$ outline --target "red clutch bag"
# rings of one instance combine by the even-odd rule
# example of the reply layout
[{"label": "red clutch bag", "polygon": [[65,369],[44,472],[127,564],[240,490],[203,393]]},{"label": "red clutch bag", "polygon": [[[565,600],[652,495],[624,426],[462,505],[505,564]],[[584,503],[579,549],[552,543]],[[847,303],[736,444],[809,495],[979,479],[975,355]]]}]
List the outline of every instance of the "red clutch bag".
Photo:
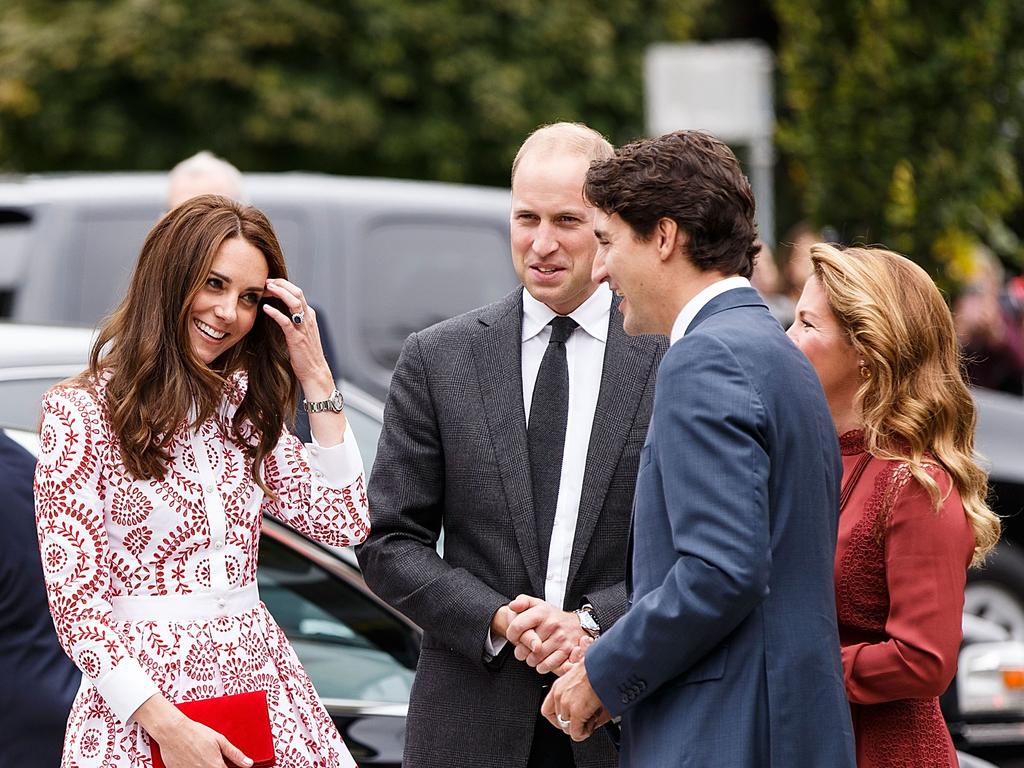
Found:
[{"label": "red clutch bag", "polygon": [[[230,742],[254,761],[253,768],[269,768],[275,765],[275,757],[265,690],[180,703],[175,706],[189,718],[203,724],[220,733]],[[165,768],[157,742],[150,739],[153,768]]]}]

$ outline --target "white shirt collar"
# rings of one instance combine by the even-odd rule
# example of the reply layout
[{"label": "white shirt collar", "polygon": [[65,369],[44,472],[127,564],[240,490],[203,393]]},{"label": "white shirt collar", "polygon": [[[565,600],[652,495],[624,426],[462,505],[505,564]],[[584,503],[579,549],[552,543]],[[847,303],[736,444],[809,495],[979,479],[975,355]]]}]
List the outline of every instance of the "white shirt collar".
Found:
[{"label": "white shirt collar", "polygon": [[701,310],[714,298],[727,291],[737,288],[750,287],[751,285],[748,279],[737,274],[714,282],[707,286],[685,304],[676,319],[673,325],[670,338],[670,344],[675,344],[686,332],[689,326]]},{"label": "white shirt collar", "polygon": [[[574,311],[569,314],[590,336],[603,342],[607,341],[609,314],[611,308],[612,294],[606,283],[601,283],[590,297]],[[549,307],[536,299],[524,287],[523,294],[523,307],[522,340],[524,342],[540,333],[557,314]]]}]

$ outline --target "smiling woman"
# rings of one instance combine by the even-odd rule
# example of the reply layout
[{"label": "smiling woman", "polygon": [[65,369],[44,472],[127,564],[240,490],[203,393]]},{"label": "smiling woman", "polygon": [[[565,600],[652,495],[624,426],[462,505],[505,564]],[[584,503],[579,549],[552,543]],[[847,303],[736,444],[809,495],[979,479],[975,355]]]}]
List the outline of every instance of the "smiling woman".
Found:
[{"label": "smiling woman", "polygon": [[981,564],[1000,536],[1000,522],[986,504],[986,476],[974,457],[976,407],[965,384],[953,321],[947,304],[927,273],[909,259],[881,248],[843,248],[821,243],[811,246],[813,274],[804,287],[789,335],[814,366],[829,404],[843,454],[843,484],[834,570],[835,594],[845,684],[855,732],[858,768],[894,768],[898,765],[957,766],[957,758],[937,700],[955,675],[960,647],[966,573],[970,564]]},{"label": "smiling woman", "polygon": [[257,317],[258,308],[268,276],[267,261],[258,249],[242,238],[232,238],[224,241],[217,251],[210,269],[210,275],[195,297],[191,308],[192,324],[189,330],[196,356],[209,365],[249,333]]},{"label": "smiling woman", "polygon": [[[50,605],[59,640],[86,678],[68,720],[63,762],[86,766],[150,766],[156,743],[168,768],[219,764],[253,765],[251,758],[217,731],[183,716],[174,703],[255,693],[265,696],[278,768],[353,766],[352,760],[285,635],[259,599],[256,565],[261,515],[270,514],[308,536],[337,547],[362,542],[368,530],[362,461],[344,413],[320,344],[315,315],[298,286],[288,281],[280,245],[264,214],[215,195],[188,201],[166,215],[147,236],[126,296],[96,340],[87,371],[45,395],[35,489],[39,537]],[[315,402],[310,404],[313,445],[303,446],[283,424],[293,411],[298,382]],[[305,321],[298,325],[279,309],[260,302],[267,296]]]}]

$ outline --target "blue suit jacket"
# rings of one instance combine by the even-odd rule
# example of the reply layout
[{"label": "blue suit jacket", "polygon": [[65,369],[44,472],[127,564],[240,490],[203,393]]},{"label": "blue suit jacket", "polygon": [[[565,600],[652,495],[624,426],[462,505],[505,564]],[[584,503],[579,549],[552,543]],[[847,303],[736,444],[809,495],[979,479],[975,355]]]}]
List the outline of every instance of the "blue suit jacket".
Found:
[{"label": "blue suit jacket", "polygon": [[0,766],[24,766],[28,768],[58,768],[68,714],[80,683],[80,674],[58,643],[48,606],[36,533],[33,492],[35,461],[31,454],[0,430],[0,524],[4,533],[0,538]]},{"label": "blue suit jacket", "polygon": [[818,380],[807,360],[787,338],[754,289],[740,288],[718,295],[701,310],[685,334],[665,355],[657,376],[654,412],[640,462],[634,507],[630,610],[588,651],[585,664],[593,687],[613,715],[622,715],[622,766],[854,768],[852,727],[841,668],[834,601],[833,572],[841,462],[834,427]]}]

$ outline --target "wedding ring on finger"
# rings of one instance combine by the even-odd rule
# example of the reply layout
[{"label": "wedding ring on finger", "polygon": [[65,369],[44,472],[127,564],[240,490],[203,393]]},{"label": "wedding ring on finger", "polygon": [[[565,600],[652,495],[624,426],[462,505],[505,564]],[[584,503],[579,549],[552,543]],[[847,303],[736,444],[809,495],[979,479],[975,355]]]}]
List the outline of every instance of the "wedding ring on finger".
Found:
[{"label": "wedding ring on finger", "polygon": [[571,726],[571,719],[565,719],[560,715],[556,713],[556,719],[560,727],[564,729]]},{"label": "wedding ring on finger", "polygon": [[297,325],[301,325],[304,320],[304,310],[300,310],[291,314],[291,320],[293,324]]}]

